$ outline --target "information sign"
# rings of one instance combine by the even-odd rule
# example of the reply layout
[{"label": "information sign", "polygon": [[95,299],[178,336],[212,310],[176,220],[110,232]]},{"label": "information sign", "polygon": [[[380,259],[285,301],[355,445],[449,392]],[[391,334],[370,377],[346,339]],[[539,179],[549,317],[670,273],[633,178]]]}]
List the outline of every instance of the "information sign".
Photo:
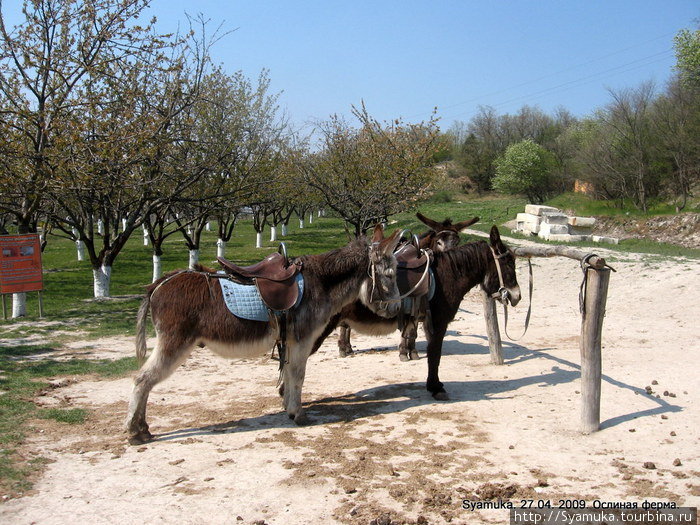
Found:
[{"label": "information sign", "polygon": [[43,288],[41,254],[39,237],[36,233],[26,235],[18,235],[0,236],[0,293],[5,294],[36,291],[41,291]]}]

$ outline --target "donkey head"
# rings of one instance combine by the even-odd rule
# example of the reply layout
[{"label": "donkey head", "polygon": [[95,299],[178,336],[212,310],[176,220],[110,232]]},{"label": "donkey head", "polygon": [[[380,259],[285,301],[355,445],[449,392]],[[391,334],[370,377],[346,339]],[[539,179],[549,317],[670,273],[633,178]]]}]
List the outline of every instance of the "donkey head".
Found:
[{"label": "donkey head", "polygon": [[459,245],[460,240],[459,233],[479,220],[478,216],[466,221],[453,224],[451,219],[446,219],[442,222],[438,222],[428,218],[418,212],[416,215],[419,220],[432,229],[421,238],[420,248],[429,248],[435,252],[445,251],[453,248]]},{"label": "donkey head", "polygon": [[491,229],[489,238],[490,252],[487,256],[489,259],[488,268],[483,285],[485,291],[503,302],[509,301],[511,306],[515,306],[521,299],[521,294],[516,275],[515,257],[512,253],[501,240],[498,228],[494,225]]},{"label": "donkey head", "polygon": [[362,303],[375,313],[383,317],[394,317],[398,314],[400,306],[400,294],[396,281],[396,260],[394,256],[394,251],[400,239],[400,231],[398,230],[385,240],[381,225],[376,225],[369,249],[369,262],[368,277],[361,287],[359,296]]}]

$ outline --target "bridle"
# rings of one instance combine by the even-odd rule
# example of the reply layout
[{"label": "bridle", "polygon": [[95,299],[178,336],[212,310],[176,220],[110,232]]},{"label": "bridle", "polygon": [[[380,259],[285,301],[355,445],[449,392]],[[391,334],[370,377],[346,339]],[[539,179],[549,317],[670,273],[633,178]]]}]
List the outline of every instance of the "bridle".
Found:
[{"label": "bridle", "polygon": [[[384,301],[379,301],[378,305],[380,310],[383,309],[390,304],[401,302],[415,292],[423,283],[429,274],[430,268],[430,261],[432,250],[419,248],[419,256],[426,255],[428,259],[425,265],[425,268],[421,277],[417,283],[409,290],[405,293],[401,295],[396,299],[391,299]],[[368,270],[368,274],[372,283],[369,300],[373,303],[373,298],[376,287],[376,264],[370,256],[370,262]],[[370,247],[370,252],[378,243],[374,242]],[[417,247],[418,245],[417,238],[414,234],[414,242]]]},{"label": "bridle", "polygon": [[499,290],[491,295],[492,298],[499,301],[503,305],[504,315],[504,332],[510,340],[516,341],[522,338],[528,330],[531,314],[533,286],[533,275],[531,262],[528,257],[529,279],[529,303],[525,321],[525,325],[523,333],[519,337],[514,338],[509,335],[507,330],[508,320],[508,315],[507,306],[510,301],[510,291],[505,287],[501,265],[501,260],[509,254],[515,256],[511,251],[507,251],[501,254],[497,254],[493,247],[489,245],[489,247],[493,256],[499,280]]}]

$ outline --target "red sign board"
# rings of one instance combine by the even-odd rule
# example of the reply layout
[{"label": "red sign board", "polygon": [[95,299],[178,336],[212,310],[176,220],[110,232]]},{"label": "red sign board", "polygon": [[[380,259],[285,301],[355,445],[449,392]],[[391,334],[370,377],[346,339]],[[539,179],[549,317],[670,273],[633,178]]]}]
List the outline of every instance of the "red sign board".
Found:
[{"label": "red sign board", "polygon": [[42,275],[41,252],[38,234],[22,235],[0,236],[0,293],[5,294],[24,292],[39,291],[43,289]]}]

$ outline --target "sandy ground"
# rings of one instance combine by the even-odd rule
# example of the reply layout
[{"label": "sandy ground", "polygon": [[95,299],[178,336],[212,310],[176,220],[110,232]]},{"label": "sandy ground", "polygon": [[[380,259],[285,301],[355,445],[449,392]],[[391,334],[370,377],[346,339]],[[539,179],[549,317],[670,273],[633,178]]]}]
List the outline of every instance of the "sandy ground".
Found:
[{"label": "sandy ground", "polygon": [[[276,391],[277,363],[267,357],[231,362],[200,349],[170,379],[155,388],[149,403],[149,422],[158,439],[142,447],[128,447],[122,426],[132,379],[106,380],[68,378],[38,400],[42,405],[87,408],[92,412],[87,424],[74,426],[35,420],[23,454],[51,460],[30,494],[0,503],[0,523],[90,523],[266,524],[347,523],[508,523],[508,511],[502,509],[466,510],[462,502],[539,500],[557,506],[560,500],[623,502],[661,501],[700,507],[700,335],[697,293],[700,262],[639,256],[614,262],[603,336],[602,430],[587,436],[579,433],[580,399],[578,289],[582,275],[576,261],[560,258],[535,260],[532,323],[527,335],[517,343],[505,342],[505,366],[490,365],[479,293],[468,293],[446,339],[440,372],[452,400],[438,403],[425,391],[426,359],[401,364],[395,349],[399,334],[383,338],[354,335],[355,355],[341,360],[332,339],[310,360],[303,396],[312,425],[297,428],[284,414]],[[117,338],[74,345],[76,355],[125,356],[133,352],[132,341]],[[525,300],[511,314],[511,332],[520,332],[526,309]],[[425,345],[422,336],[417,344],[423,358]]]}]

